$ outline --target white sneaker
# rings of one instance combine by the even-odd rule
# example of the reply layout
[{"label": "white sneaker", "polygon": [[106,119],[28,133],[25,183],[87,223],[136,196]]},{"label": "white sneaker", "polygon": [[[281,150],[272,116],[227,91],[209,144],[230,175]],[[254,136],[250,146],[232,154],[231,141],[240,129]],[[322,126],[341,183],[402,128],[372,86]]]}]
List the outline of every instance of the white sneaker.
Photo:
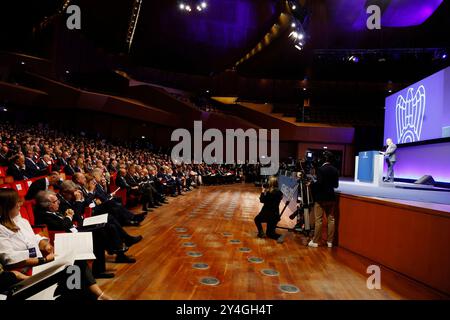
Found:
[{"label": "white sneaker", "polygon": [[318,244],[314,242],[313,241],[312,239],[308,244],[309,247],[317,248],[318,246]]},{"label": "white sneaker", "polygon": [[333,243],[331,242],[327,242],[327,246],[330,248],[334,247],[333,246]]}]

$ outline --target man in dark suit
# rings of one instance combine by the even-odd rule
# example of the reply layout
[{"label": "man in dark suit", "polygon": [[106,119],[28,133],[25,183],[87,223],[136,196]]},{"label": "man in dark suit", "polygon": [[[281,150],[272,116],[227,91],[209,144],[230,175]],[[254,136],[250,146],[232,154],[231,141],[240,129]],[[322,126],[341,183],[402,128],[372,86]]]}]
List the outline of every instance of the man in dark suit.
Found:
[{"label": "man in dark suit", "polygon": [[9,150],[9,148],[5,145],[0,148],[0,166],[8,166],[9,162],[9,157],[11,156]]},{"label": "man in dark suit", "polygon": [[68,161],[67,165],[64,166],[64,172],[66,175],[67,176],[73,176],[76,172],[75,168],[76,164],[76,159],[74,158],[70,158]]},{"label": "man in dark suit", "polygon": [[332,164],[333,154],[327,151],[322,154],[323,163],[317,170],[317,179],[312,186],[315,204],[314,206],[315,226],[314,238],[308,243],[308,246],[313,247],[318,247],[322,237],[322,223],[323,215],[326,215],[328,223],[328,232],[327,243],[328,247],[332,247],[335,227],[335,217],[334,215],[336,203],[335,198],[335,193],[334,189],[339,187],[339,174],[337,169]]},{"label": "man in dark suit", "polygon": [[9,166],[7,170],[7,174],[8,176],[12,176],[15,181],[19,181],[24,180],[29,178],[26,174],[25,159],[23,155],[19,154],[16,155],[11,158],[11,163]]},{"label": "man in dark suit", "polygon": [[[61,211],[58,197],[52,191],[40,191],[36,197],[35,218],[36,224],[43,224],[47,226],[48,230],[52,231],[69,232],[67,233],[82,231],[82,228],[78,228],[73,224],[74,211],[71,209],[66,209],[66,211]],[[111,273],[106,273],[105,254],[106,243],[105,239],[108,235],[103,228],[97,228],[92,230],[94,251],[96,258],[93,263],[93,273],[96,278],[111,278],[115,275]],[[122,247],[117,249],[115,253],[124,252],[126,248]]]},{"label": "man in dark suit", "polygon": [[55,189],[59,189],[60,188],[61,180],[58,172],[54,171],[53,170],[48,177],[42,178],[35,181],[31,184],[25,197],[25,200],[33,200],[40,191],[46,191],[50,188],[48,187],[51,186]]},{"label": "man in dark suit", "polygon": [[28,178],[31,178],[36,177],[40,175],[40,168],[37,164],[34,159],[34,155],[32,151],[29,151],[27,156],[25,159],[26,174]]},{"label": "man in dark suit", "polygon": [[396,162],[396,151],[397,147],[393,142],[391,138],[388,138],[386,141],[387,148],[385,152],[380,152],[385,156],[385,160],[388,166],[387,177],[383,179],[383,181],[388,182],[394,182],[394,166]]}]

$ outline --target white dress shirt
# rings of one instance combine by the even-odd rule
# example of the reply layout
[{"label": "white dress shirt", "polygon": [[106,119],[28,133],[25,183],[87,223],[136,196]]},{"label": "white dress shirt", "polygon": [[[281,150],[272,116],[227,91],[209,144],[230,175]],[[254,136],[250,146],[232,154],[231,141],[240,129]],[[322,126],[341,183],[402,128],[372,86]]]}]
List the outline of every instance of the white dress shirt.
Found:
[{"label": "white dress shirt", "polygon": [[36,253],[36,257],[42,257],[39,247],[39,242],[46,238],[34,233],[33,229],[27,220],[18,215],[13,220],[16,225],[19,229],[16,233],[12,231],[0,224],[0,261],[5,266],[20,262],[30,258],[30,249],[34,249]]}]

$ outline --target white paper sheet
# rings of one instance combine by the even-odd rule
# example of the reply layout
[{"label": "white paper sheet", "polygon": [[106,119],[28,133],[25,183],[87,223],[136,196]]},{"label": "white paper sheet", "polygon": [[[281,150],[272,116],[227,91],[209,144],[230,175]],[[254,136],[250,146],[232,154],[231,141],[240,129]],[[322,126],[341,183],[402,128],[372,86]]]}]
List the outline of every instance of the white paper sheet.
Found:
[{"label": "white paper sheet", "polygon": [[84,219],[83,224],[83,226],[88,226],[102,224],[107,223],[108,218],[108,214],[101,214],[103,215],[94,216]]},{"label": "white paper sheet", "polygon": [[93,247],[92,232],[80,232],[78,233],[65,233],[55,234],[55,256],[62,256],[69,252],[73,252],[76,260],[90,260],[97,259],[93,253]]}]

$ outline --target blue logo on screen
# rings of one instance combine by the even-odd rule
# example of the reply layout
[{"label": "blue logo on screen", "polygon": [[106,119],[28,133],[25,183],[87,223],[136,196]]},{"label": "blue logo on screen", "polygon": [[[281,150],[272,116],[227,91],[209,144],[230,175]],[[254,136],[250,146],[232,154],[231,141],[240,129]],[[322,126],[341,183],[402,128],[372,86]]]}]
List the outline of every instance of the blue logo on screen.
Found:
[{"label": "blue logo on screen", "polygon": [[397,140],[399,144],[420,141],[421,133],[424,119],[426,102],[426,92],[425,88],[422,84],[414,93],[414,88],[408,88],[406,98],[401,95],[397,96],[396,107],[396,120]]}]

